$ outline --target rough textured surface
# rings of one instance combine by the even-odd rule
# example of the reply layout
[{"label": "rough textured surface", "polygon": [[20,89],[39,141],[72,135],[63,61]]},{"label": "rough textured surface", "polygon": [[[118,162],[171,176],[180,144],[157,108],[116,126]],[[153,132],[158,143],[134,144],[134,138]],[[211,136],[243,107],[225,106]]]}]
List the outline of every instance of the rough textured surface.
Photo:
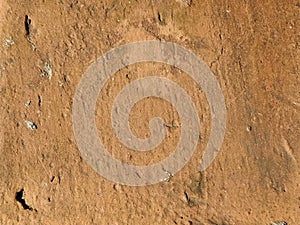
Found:
[{"label": "rough textured surface", "polygon": [[[299,2],[287,0],[219,1],[212,0],[198,1],[175,0],[167,1],[75,1],[67,0],[41,1],[19,1],[5,0],[0,2],[0,40],[1,44],[0,67],[1,134],[0,141],[0,224],[185,224],[214,225],[269,224],[276,221],[286,221],[290,225],[298,225],[300,220],[300,140],[300,76],[299,72],[300,52]],[[227,130],[222,149],[213,164],[203,173],[197,172],[198,164],[209,136],[210,116],[205,96],[187,75],[172,67],[156,64],[133,65],[119,72],[107,84],[100,94],[97,109],[97,125],[102,138],[109,151],[118,159],[142,165],[159,161],[172,152],[181,128],[171,126],[165,143],[153,152],[143,154],[133,152],[121,146],[115,137],[110,124],[110,107],[114,98],[124,85],[138,77],[159,74],[180,83],[190,95],[196,104],[201,120],[201,138],[191,162],[168,181],[145,187],[131,187],[115,184],[101,177],[81,159],[74,137],[71,118],[72,98],[82,74],[95,59],[110,49],[130,41],[161,39],[177,43],[193,51],[207,63],[219,81],[226,100],[228,117]],[[178,116],[170,104],[160,99],[149,99],[136,105],[132,112],[131,123],[133,131],[140,137],[147,135],[148,119],[159,114],[170,125]],[[29,129],[26,121],[30,121],[35,129]]]}]

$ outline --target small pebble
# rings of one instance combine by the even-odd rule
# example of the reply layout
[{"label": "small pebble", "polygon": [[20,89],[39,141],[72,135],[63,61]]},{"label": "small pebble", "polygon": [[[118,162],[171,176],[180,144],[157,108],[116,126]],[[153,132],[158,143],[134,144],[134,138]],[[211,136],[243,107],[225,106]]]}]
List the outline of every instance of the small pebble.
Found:
[{"label": "small pebble", "polygon": [[286,222],[274,222],[270,225],[288,225],[288,223]]},{"label": "small pebble", "polygon": [[30,106],[31,102],[29,99],[27,102],[26,100],[25,106],[28,107]]},{"label": "small pebble", "polygon": [[37,129],[37,125],[33,122],[28,120],[25,120],[25,122],[28,128],[32,130],[36,130]]},{"label": "small pebble", "polygon": [[12,38],[13,37],[8,37],[5,42],[5,45],[8,47],[12,46],[15,42],[14,41]]}]

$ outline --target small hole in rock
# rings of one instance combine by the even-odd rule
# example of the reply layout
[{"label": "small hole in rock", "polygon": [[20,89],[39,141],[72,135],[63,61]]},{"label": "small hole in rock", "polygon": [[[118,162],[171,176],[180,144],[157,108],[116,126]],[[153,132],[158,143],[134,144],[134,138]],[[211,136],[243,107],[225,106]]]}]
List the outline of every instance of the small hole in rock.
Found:
[{"label": "small hole in rock", "polygon": [[16,192],[16,197],[15,195],[16,202],[17,200],[20,204],[21,202],[22,207],[26,210],[33,210],[33,208],[29,206],[26,202],[24,198],[24,190],[23,188],[18,192]]}]

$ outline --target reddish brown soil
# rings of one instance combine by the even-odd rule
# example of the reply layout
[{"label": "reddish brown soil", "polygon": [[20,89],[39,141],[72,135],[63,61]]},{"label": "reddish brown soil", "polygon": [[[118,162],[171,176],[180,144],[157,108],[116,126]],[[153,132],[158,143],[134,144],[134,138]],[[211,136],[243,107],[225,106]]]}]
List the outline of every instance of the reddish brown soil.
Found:
[{"label": "reddish brown soil", "polygon": [[[0,4],[0,40],[1,44],[0,67],[1,134],[0,141],[0,224],[177,224],[210,225],[267,225],[275,221],[286,221],[290,225],[300,224],[300,65],[300,3],[292,0],[240,1],[188,0],[152,1],[75,1],[67,0],[41,1],[22,1],[2,0]],[[81,158],[72,129],[72,99],[83,73],[94,60],[109,50],[129,42],[157,39],[174,42],[191,50],[206,62],[218,79],[226,101],[227,111],[227,130],[220,153],[209,168],[201,174],[198,170],[199,162],[210,134],[210,114],[205,96],[188,75],[168,66],[150,63],[133,65],[115,74],[102,91],[97,104],[97,125],[107,149],[118,159],[141,165],[157,162],[172,152],[180,131],[178,127],[171,127],[164,144],[149,153],[135,153],[121,146],[114,134],[110,124],[110,108],[114,98],[125,84],[136,78],[153,74],[167,77],[181,84],[194,101],[201,119],[201,139],[191,160],[184,168],[168,181],[144,187],[133,187],[116,184],[100,176]],[[151,98],[136,105],[133,110],[130,123],[135,134],[141,137],[147,136],[149,131],[147,127],[149,118],[159,115],[168,123],[179,119],[176,110],[168,103],[160,99]],[[47,61],[52,67],[52,76],[50,80],[40,75]],[[27,14],[31,20],[29,39],[26,35],[24,20]],[[33,121],[37,126],[37,130],[30,130],[26,125],[25,120]],[[16,200],[16,193],[24,190]],[[30,100],[30,106],[24,106]]]}]

